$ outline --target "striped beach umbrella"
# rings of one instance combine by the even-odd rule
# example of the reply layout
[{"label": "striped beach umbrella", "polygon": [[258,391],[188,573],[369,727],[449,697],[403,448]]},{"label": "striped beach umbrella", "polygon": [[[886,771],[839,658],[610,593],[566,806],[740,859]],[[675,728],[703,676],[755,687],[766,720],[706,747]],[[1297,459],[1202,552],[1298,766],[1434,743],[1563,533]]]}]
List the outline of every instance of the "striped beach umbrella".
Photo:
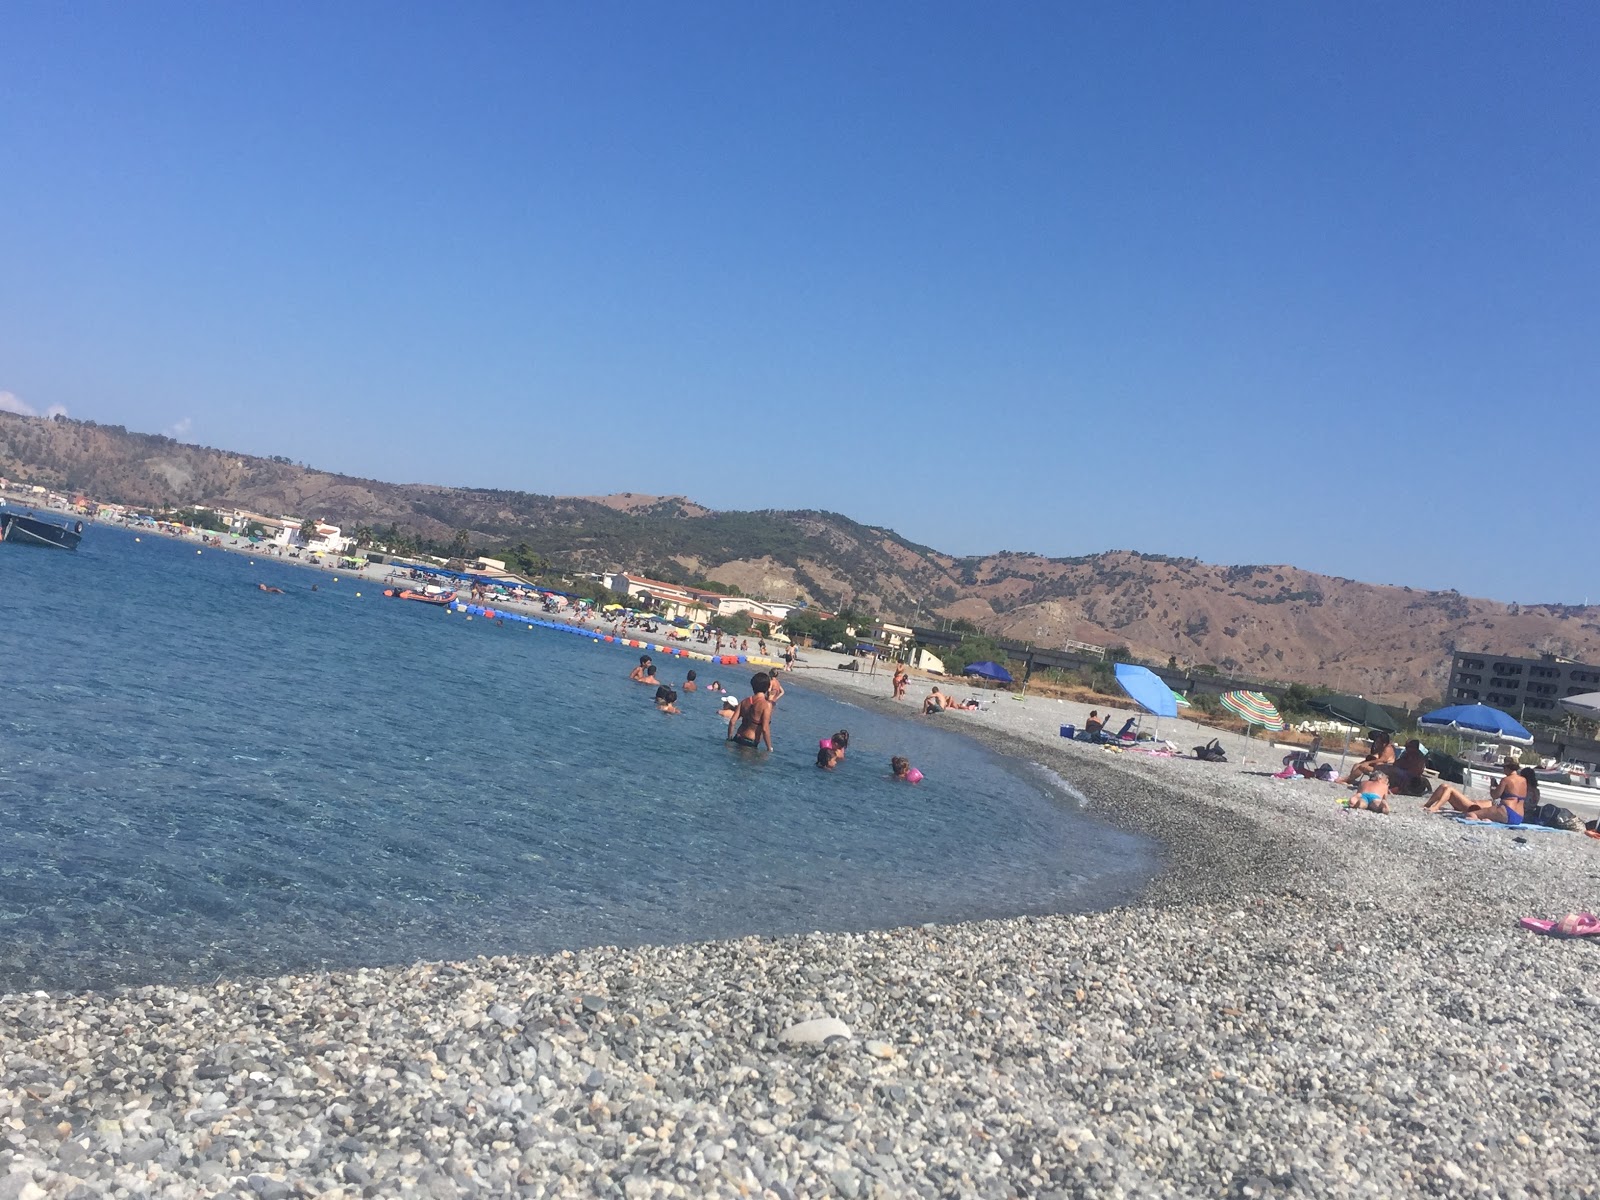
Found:
[{"label": "striped beach umbrella", "polygon": [[1219,698],[1223,706],[1245,720],[1249,725],[1261,725],[1271,731],[1282,731],[1286,725],[1277,709],[1266,696],[1258,692],[1240,690],[1222,694]]}]

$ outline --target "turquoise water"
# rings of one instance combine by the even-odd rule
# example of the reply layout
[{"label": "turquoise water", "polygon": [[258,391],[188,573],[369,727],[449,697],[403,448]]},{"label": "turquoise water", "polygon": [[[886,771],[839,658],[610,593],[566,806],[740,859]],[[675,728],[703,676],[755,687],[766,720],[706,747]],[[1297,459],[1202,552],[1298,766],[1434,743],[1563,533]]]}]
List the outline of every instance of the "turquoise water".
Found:
[{"label": "turquoise water", "polygon": [[[92,525],[76,554],[0,545],[0,578],[8,600],[0,647],[10,683],[0,714],[0,989],[85,987],[621,943],[796,932],[1099,907],[1126,899],[1154,868],[1153,846],[1084,816],[1073,797],[1036,768],[999,758],[959,735],[875,715],[793,687],[779,704],[772,757],[731,750],[711,694],[683,695],[684,716],[655,713],[651,690],[626,680],[637,651],[381,598],[380,587],[156,537]],[[843,726],[853,733],[847,762],[833,774],[813,767],[817,739]],[[689,666],[746,692],[749,672],[664,660],[662,675],[677,682]],[[889,755],[906,754],[928,777],[915,787],[888,780]],[[258,579],[286,589],[283,596],[258,592]]]}]

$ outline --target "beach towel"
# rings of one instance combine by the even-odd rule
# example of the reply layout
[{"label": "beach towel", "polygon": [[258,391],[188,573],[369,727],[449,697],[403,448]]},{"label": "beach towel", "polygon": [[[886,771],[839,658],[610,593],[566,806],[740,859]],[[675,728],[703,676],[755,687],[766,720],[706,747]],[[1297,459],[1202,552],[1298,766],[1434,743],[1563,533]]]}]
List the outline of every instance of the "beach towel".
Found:
[{"label": "beach towel", "polygon": [[1461,824],[1473,826],[1481,826],[1512,830],[1519,833],[1532,832],[1567,833],[1572,831],[1559,828],[1538,825],[1526,822],[1520,825],[1512,826],[1497,822],[1481,820],[1462,816],[1455,816],[1450,818]]},{"label": "beach towel", "polygon": [[1600,935],[1600,919],[1590,912],[1570,913],[1558,920],[1525,917],[1520,919],[1520,924],[1524,927],[1538,932],[1565,937],[1593,936]]}]

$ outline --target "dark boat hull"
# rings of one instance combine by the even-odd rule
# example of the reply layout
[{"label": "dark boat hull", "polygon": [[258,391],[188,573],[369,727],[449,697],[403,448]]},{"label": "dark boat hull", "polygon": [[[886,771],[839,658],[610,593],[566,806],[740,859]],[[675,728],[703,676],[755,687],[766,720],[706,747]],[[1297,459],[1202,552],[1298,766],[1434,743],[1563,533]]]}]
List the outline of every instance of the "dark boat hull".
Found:
[{"label": "dark boat hull", "polygon": [[0,514],[0,541],[16,544],[31,545],[75,551],[81,539],[82,522],[77,522],[75,527],[61,525],[29,515],[5,512]]}]

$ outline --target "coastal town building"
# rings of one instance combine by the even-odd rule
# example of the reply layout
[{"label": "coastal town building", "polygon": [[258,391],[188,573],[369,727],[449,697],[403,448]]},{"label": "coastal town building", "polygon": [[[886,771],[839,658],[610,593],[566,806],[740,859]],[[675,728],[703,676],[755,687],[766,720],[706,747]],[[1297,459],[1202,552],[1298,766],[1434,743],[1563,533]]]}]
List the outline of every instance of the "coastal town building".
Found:
[{"label": "coastal town building", "polygon": [[729,616],[748,612],[755,621],[781,623],[799,606],[791,603],[764,601],[742,596],[734,596],[621,572],[613,572],[602,576],[602,582],[611,590],[620,594],[648,599],[655,610],[669,617],[685,617],[692,621],[706,622],[717,616]]},{"label": "coastal town building", "polygon": [[1458,652],[1453,657],[1446,698],[1453,703],[1483,703],[1515,715],[1553,716],[1559,713],[1559,700],[1564,697],[1600,690],[1600,668],[1549,654],[1534,657]]}]

